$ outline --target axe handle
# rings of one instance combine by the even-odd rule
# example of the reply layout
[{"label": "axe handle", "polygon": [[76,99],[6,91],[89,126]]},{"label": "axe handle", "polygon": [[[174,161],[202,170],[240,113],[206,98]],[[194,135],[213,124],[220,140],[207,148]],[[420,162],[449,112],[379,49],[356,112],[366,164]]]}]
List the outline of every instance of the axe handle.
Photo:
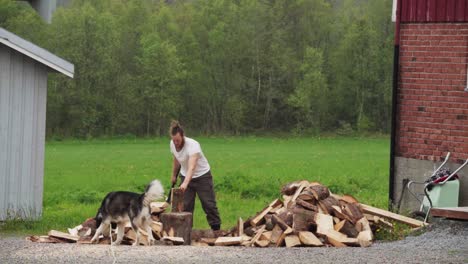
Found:
[{"label": "axe handle", "polygon": [[181,168],[179,166],[179,168],[176,175],[176,181],[173,183],[172,184],[170,191],[169,190],[168,196],[166,200],[167,203],[170,203],[171,201],[172,188],[174,188],[177,182],[178,176],[180,172]]}]

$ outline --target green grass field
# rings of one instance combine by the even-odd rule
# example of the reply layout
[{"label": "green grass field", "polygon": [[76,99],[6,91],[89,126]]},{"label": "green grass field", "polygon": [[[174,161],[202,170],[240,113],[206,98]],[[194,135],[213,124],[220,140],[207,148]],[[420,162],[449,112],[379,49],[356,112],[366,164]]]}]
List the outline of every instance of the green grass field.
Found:
[{"label": "green grass field", "polygon": [[[389,141],[387,137],[368,138],[296,138],[288,139],[246,137],[242,138],[197,138],[212,168],[217,196],[218,204],[223,223],[222,229],[233,227],[240,216],[244,219],[263,209],[265,205],[280,196],[280,187],[287,182],[304,179],[311,181],[318,181],[328,186],[336,194],[351,194],[362,202],[383,208],[387,208],[388,196]],[[170,185],[171,157],[168,138],[148,140],[143,139],[129,140],[106,140],[47,142],[46,147],[43,211],[42,221],[9,221],[0,226],[0,233],[37,234],[46,234],[49,229],[65,230],[80,224],[88,217],[94,217],[102,198],[110,191],[123,190],[141,192],[152,179],[160,179],[168,191]],[[194,228],[200,229],[209,228],[198,200],[194,217]]]}]

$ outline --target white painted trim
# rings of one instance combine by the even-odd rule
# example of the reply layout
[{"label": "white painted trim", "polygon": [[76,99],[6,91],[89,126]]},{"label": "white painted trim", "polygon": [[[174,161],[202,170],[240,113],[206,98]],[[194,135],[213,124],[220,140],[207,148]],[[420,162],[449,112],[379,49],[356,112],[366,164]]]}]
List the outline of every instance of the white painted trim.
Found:
[{"label": "white painted trim", "polygon": [[392,10],[392,14],[391,16],[392,22],[396,22],[396,14],[397,4],[397,0],[393,0]]},{"label": "white painted trim", "polygon": [[74,76],[74,73],[66,70],[32,53],[27,50],[20,47],[12,43],[6,39],[0,37],[0,43],[2,43],[7,46],[39,62],[71,78],[75,77]]}]

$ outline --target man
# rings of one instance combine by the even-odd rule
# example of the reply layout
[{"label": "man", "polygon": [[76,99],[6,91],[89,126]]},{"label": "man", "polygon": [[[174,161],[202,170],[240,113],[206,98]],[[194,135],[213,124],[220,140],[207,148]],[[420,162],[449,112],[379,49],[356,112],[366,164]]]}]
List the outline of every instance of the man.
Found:
[{"label": "man", "polygon": [[196,141],[190,138],[184,136],[184,131],[182,127],[177,121],[172,121],[170,129],[170,134],[171,138],[170,145],[170,149],[173,156],[173,167],[171,180],[172,184],[176,183],[179,170],[181,175],[181,182],[180,187],[184,192],[184,211],[193,213],[195,202],[195,196],[198,195],[210,226],[213,231],[220,230],[221,223],[216,203],[212,177],[209,164],[201,149],[200,144]]}]

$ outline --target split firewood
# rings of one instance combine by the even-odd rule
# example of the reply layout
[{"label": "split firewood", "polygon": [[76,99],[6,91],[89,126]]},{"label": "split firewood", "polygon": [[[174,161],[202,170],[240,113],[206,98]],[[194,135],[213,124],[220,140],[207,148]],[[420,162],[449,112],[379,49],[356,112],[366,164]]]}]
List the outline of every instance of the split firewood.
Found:
[{"label": "split firewood", "polygon": [[255,217],[251,220],[251,225],[254,226],[258,225],[263,219],[264,221],[264,216],[272,210],[272,209],[282,203],[281,202],[279,199],[277,199],[272,202],[263,210]]},{"label": "split firewood", "polygon": [[315,222],[317,226],[317,231],[316,233],[320,235],[326,236],[328,232],[330,229],[334,230],[333,221],[333,217],[329,215],[318,213],[317,213],[315,217]]},{"label": "split firewood", "polygon": [[298,236],[294,234],[290,234],[285,237],[285,243],[288,248],[297,246],[301,245],[301,242]]},{"label": "split firewood", "polygon": [[253,238],[252,238],[251,242],[251,246],[253,246],[254,243],[258,240],[265,230],[265,226],[262,226],[257,232]]},{"label": "split firewood", "polygon": [[358,200],[353,197],[354,196],[348,195],[344,195],[342,196],[338,199],[347,202],[345,203],[350,203],[355,204],[359,203]]},{"label": "split firewood", "polygon": [[217,246],[225,246],[240,245],[242,242],[242,237],[238,236],[239,237],[218,237],[215,242],[214,245]]},{"label": "split firewood", "polygon": [[192,241],[191,244],[191,246],[201,247],[205,246],[209,246],[209,244],[207,243],[196,241]]},{"label": "split firewood", "polygon": [[287,224],[278,216],[273,214],[272,219],[273,224],[280,226],[284,233],[288,234],[293,232],[293,229]]},{"label": "split firewood", "polygon": [[350,223],[350,222],[346,220],[342,220],[340,223],[336,224],[334,228],[335,230],[348,236],[348,237],[355,238],[357,237],[359,233],[355,226]]},{"label": "split firewood", "polygon": [[328,197],[319,201],[318,203],[320,207],[325,213],[333,215],[334,210],[333,207],[334,206],[338,206],[339,208],[340,204],[339,201],[334,198],[331,196]]},{"label": "split firewood", "polygon": [[361,231],[357,237],[359,240],[368,241],[372,241],[373,239],[373,235],[371,230],[364,230],[366,231]]},{"label": "split firewood", "polygon": [[311,211],[300,208],[295,208],[293,211],[293,222],[292,226],[293,230],[298,231],[308,231],[312,225],[315,225],[315,217],[316,213]]},{"label": "split firewood", "polygon": [[297,198],[301,198],[300,199],[308,202],[313,204],[316,203],[316,200],[313,194],[309,189],[310,188],[305,188],[299,195]]},{"label": "split firewood", "polygon": [[169,203],[165,202],[151,202],[150,205],[151,210],[151,214],[157,214],[161,213],[165,211],[169,205]]},{"label": "split firewood", "polygon": [[169,241],[173,243],[175,245],[180,245],[184,244],[184,238],[180,237],[173,237],[169,236],[165,236],[161,238],[161,241]]},{"label": "split firewood", "polygon": [[66,240],[72,242],[76,242],[79,240],[79,236],[72,235],[62,232],[54,230],[50,230],[52,231],[49,231],[48,236],[52,237]]},{"label": "split firewood", "polygon": [[323,243],[311,232],[306,231],[302,231],[298,233],[299,238],[302,244],[306,245],[307,246],[323,246]]},{"label": "split firewood", "polygon": [[302,184],[302,181],[296,181],[287,184],[282,187],[281,192],[282,194],[287,195],[293,195],[296,191],[298,187]]},{"label": "split firewood", "polygon": [[355,227],[358,232],[371,230],[370,224],[366,217],[363,217],[357,221]]},{"label": "split firewood", "polygon": [[260,240],[260,239],[256,241],[255,244],[256,246],[261,247],[268,247],[270,243],[270,241],[268,240]]},{"label": "split firewood", "polygon": [[312,204],[311,203],[304,200],[299,197],[296,200],[296,204],[297,204],[304,208],[305,209],[306,209],[317,212],[318,210],[317,206]]},{"label": "split firewood", "polygon": [[277,226],[276,224],[271,232],[272,232],[270,239],[270,242],[276,245],[278,242],[278,241],[284,232],[282,228],[277,224]]},{"label": "split firewood", "polygon": [[266,230],[271,231],[273,229],[274,225],[272,222],[272,214],[268,214],[263,218],[265,218],[265,222]]},{"label": "split firewood", "polygon": [[238,236],[242,236],[244,233],[244,223],[241,217],[240,219],[239,217],[238,222],[237,226],[238,226],[237,230],[238,230],[237,234]]},{"label": "split firewood", "polygon": [[344,208],[343,213],[347,215],[348,216],[350,221],[354,224],[360,219],[364,217],[364,216],[361,210],[357,204],[354,204],[348,203],[344,205]]},{"label": "split firewood", "polygon": [[202,238],[201,237],[200,242],[205,243],[211,246],[215,244],[215,241],[218,239],[216,238]]},{"label": "split firewood", "polygon": [[308,187],[308,189],[314,196],[317,201],[319,201],[329,197],[330,193],[327,187],[326,187],[322,185],[316,185]]},{"label": "split firewood", "polygon": [[291,200],[292,202],[296,202],[295,201],[299,195],[305,188],[309,186],[309,182],[307,181],[302,181],[300,186],[298,187]]},{"label": "split firewood", "polygon": [[270,241],[271,240],[272,232],[273,231],[266,231],[262,233],[259,239],[260,240],[266,240]]}]

